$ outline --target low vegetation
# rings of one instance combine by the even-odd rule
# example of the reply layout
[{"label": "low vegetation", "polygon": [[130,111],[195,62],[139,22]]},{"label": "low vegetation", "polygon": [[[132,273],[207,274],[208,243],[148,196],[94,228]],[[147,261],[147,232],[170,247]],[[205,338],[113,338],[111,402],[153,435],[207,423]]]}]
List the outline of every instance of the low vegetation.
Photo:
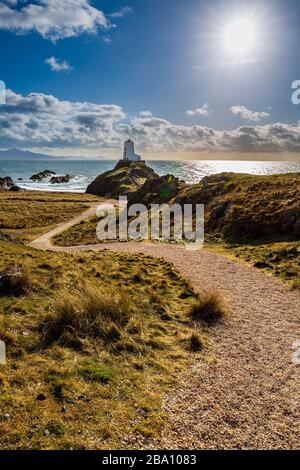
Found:
[{"label": "low vegetation", "polygon": [[192,185],[180,191],[173,200],[181,204],[190,203],[201,203],[206,205],[206,233],[211,237],[228,242],[240,244],[253,241],[258,242],[269,241],[298,240],[300,236],[300,174],[294,174],[263,176],[227,173],[207,177],[202,180],[199,185]]},{"label": "low vegetation", "polygon": [[211,324],[216,323],[221,320],[228,315],[228,306],[224,295],[217,291],[212,291],[205,295],[198,298],[191,306],[189,311],[189,315],[193,321],[198,322],[202,322],[207,324]]},{"label": "low vegetation", "polygon": [[0,232],[11,235],[15,239],[23,241],[30,241],[45,231],[45,227],[51,229],[52,226],[72,218],[81,213],[93,203],[97,203],[99,199],[93,196],[81,194],[76,194],[32,191],[15,193],[6,191],[0,191]]},{"label": "low vegetation", "polygon": [[189,355],[202,350],[205,344],[201,329],[194,329],[188,313],[196,297],[189,285],[176,273],[170,264],[141,255],[120,255],[109,252],[73,254],[40,252],[8,240],[1,240],[0,245],[0,271],[17,266],[27,266],[26,285],[20,292],[12,290],[1,297],[0,312],[0,339],[7,344],[7,364],[0,366],[0,440],[2,449],[104,449],[125,447],[124,438],[137,435],[145,439],[161,434],[164,422],[161,407],[162,397],[176,382],[179,373],[186,367]]},{"label": "low vegetation", "polygon": [[68,246],[91,245],[96,244],[100,242],[96,234],[96,227],[99,220],[96,216],[90,219],[92,220],[83,221],[60,234],[54,237],[53,241],[55,245],[62,246]]},{"label": "low vegetation", "polygon": [[256,244],[237,247],[227,247],[227,251],[234,254],[238,258],[244,260],[256,268],[263,270],[270,274],[274,275],[286,282],[293,288],[300,289],[300,242],[276,242],[278,243]]},{"label": "low vegetation", "polygon": [[52,253],[33,250],[22,243],[75,215],[99,199],[85,195],[29,192],[25,193],[0,193],[2,228],[0,232],[0,340],[6,342],[7,362],[0,367],[0,448],[5,449],[104,449],[125,447],[124,438],[137,435],[145,439],[159,435],[164,427],[161,406],[162,397],[176,381],[179,373],[186,367],[190,353],[203,350],[202,331],[194,329],[187,313],[196,297],[192,289],[174,270],[170,264],[144,256],[122,255],[109,252],[73,254]]}]

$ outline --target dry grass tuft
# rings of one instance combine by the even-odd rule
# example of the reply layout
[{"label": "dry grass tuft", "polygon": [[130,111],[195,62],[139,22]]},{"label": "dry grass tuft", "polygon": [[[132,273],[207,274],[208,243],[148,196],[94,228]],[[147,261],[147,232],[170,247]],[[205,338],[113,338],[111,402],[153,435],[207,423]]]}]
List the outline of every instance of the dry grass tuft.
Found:
[{"label": "dry grass tuft", "polygon": [[191,334],[189,341],[189,349],[193,352],[198,352],[202,351],[205,347],[206,346],[206,342],[204,338],[197,333],[195,332]]},{"label": "dry grass tuft", "polygon": [[197,299],[193,304],[189,312],[189,316],[195,321],[201,321],[205,323],[212,324],[217,322],[223,319],[228,313],[228,309],[227,302],[223,294],[217,292],[210,292],[205,296]]},{"label": "dry grass tuft", "polygon": [[129,296],[126,292],[112,288],[85,286],[71,292],[63,291],[55,301],[52,307],[52,312],[43,320],[42,329],[46,342],[51,343],[57,341],[62,345],[71,347],[75,349],[81,349],[81,341],[87,338],[100,338],[108,342],[113,342],[119,340],[121,335],[120,328],[126,325],[134,312],[134,308]]}]

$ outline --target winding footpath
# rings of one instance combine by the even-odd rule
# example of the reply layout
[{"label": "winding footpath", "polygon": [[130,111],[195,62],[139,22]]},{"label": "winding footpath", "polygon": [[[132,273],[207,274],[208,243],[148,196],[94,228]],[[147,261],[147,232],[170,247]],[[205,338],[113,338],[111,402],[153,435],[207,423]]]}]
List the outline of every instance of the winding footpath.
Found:
[{"label": "winding footpath", "polygon": [[188,251],[180,246],[129,242],[125,243],[112,243],[89,246],[63,247],[53,246],[51,238],[83,220],[88,219],[96,212],[94,206],[83,214],[68,222],[59,225],[55,229],[32,242],[30,246],[37,249],[59,252],[77,252],[108,249],[124,253],[141,253],[172,262],[178,271],[201,293],[213,290],[222,290],[229,299],[233,314],[230,319],[210,330],[211,343],[204,357],[196,355],[177,389],[172,391],[164,403],[167,425],[161,441],[144,443],[133,440],[130,436],[123,446],[163,449],[300,449],[300,366],[292,363],[293,343],[300,338],[300,292],[291,291],[279,281],[253,268],[247,267],[213,253],[204,251]]}]

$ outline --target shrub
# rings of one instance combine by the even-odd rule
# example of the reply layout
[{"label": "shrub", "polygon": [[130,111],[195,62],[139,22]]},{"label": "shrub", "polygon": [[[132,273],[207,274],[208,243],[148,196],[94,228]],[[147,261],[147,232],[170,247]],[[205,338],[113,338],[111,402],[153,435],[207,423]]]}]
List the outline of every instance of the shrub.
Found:
[{"label": "shrub", "polygon": [[203,298],[199,297],[197,301],[193,303],[193,304],[189,312],[190,317],[195,321],[201,321],[207,323],[214,323],[220,320],[227,315],[227,308],[226,301],[223,295],[219,292],[210,292]]}]

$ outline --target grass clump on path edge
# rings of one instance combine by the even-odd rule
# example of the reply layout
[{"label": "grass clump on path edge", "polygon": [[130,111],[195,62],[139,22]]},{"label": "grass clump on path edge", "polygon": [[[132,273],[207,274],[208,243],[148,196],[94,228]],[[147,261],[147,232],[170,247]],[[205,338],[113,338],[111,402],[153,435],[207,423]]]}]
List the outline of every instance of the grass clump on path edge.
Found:
[{"label": "grass clump on path edge", "polygon": [[228,309],[227,302],[224,295],[220,292],[216,291],[208,292],[205,296],[199,296],[195,302],[192,305],[189,312],[189,315],[193,321],[206,323],[207,324],[213,324],[218,322],[228,315]]}]

